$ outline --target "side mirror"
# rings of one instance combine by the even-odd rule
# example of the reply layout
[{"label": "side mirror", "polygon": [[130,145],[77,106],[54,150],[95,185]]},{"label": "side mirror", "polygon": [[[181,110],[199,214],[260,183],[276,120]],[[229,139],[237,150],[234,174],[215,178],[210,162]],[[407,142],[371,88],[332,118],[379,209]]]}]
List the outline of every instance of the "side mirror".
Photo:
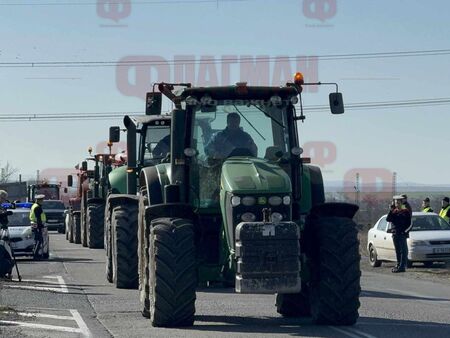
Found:
[{"label": "side mirror", "polygon": [[73,177],[72,175],[68,175],[67,179],[67,183],[68,187],[72,187],[73,185]]},{"label": "side mirror", "polygon": [[81,164],[81,169],[82,171],[86,171],[88,170],[88,166],[87,161],[83,161]]},{"label": "side mirror", "polygon": [[329,99],[330,109],[333,115],[334,114],[343,114],[344,112],[344,106],[342,94],[343,93],[330,93],[329,95]]},{"label": "side mirror", "polygon": [[116,143],[120,141],[120,127],[118,126],[113,126],[109,128],[109,141],[113,143]]},{"label": "side mirror", "polygon": [[159,115],[161,114],[162,106],[162,93],[160,92],[150,92],[146,94],[146,105],[145,114],[148,115]]}]

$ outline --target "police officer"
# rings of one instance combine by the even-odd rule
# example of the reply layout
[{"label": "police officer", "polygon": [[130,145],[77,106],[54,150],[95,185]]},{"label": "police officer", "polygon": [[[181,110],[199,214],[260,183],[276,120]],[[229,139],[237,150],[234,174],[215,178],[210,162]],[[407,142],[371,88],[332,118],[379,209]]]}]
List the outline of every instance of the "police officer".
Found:
[{"label": "police officer", "polygon": [[387,217],[387,221],[392,223],[391,229],[394,247],[396,252],[397,264],[392,270],[393,273],[404,272],[406,271],[408,256],[407,238],[409,237],[408,233],[408,229],[410,229],[411,221],[411,213],[403,203],[404,198],[401,194],[393,197],[393,202],[390,207],[390,210]]},{"label": "police officer", "polygon": [[442,201],[442,207],[439,213],[439,216],[443,218],[445,221],[449,222],[450,220],[450,201],[449,197],[444,197]]},{"label": "police officer", "polygon": [[43,237],[42,232],[46,221],[46,217],[45,213],[42,208],[43,200],[44,202],[45,195],[42,194],[35,197],[35,202],[32,206],[29,217],[31,222],[32,229],[34,234],[35,241],[35,245],[33,253],[34,254],[34,258],[38,258],[42,249],[43,243]]},{"label": "police officer", "polygon": [[429,197],[427,197],[423,200],[422,205],[422,212],[434,212],[430,205],[430,201]]}]

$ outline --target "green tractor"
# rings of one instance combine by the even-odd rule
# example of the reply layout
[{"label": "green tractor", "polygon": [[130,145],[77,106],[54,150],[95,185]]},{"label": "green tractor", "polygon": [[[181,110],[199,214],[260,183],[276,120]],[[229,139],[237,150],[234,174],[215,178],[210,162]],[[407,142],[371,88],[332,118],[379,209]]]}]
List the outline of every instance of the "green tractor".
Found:
[{"label": "green tractor", "polygon": [[115,155],[111,153],[111,149],[112,143],[108,143],[110,150],[108,154],[97,154],[92,156],[92,148],[89,148],[89,153],[91,156],[86,160],[94,162],[93,176],[89,181],[86,189],[83,190],[83,195],[81,201],[81,231],[82,245],[91,248],[104,248],[104,214],[106,199],[109,192],[109,186],[108,175],[117,164],[115,160]]},{"label": "green tractor", "polygon": [[[116,287],[130,289],[137,288],[139,284],[138,265],[138,212],[139,208],[138,183],[137,179],[142,168],[149,168],[168,159],[170,124],[170,115],[160,115],[161,105],[161,93],[148,93],[147,98],[147,103],[146,115],[130,117],[126,115],[124,122],[127,134],[127,166],[116,168],[109,173],[109,179],[111,190],[106,202],[105,213],[105,246],[107,258],[106,263],[106,277],[109,282],[114,283]],[[110,142],[116,142],[120,140],[120,127],[110,127]]]},{"label": "green tractor", "polygon": [[[301,157],[297,124],[305,118],[302,108],[298,114],[296,108],[304,85],[303,76],[298,72],[294,82],[282,87],[252,87],[240,82],[234,86],[187,88],[176,92],[173,84],[159,84],[158,89],[172,101],[175,107],[171,114],[170,156],[167,162],[136,170],[133,163],[128,162],[128,177],[133,183],[138,175],[139,188],[134,207],[120,212],[124,215],[138,214],[140,297],[143,307],[143,315],[149,317],[153,326],[174,327],[194,325],[196,287],[216,284],[233,285],[237,293],[276,294],[276,310],[284,316],[311,316],[315,323],[330,325],[353,325],[358,317],[360,286],[360,257],[356,226],[352,219],[359,208],[355,205],[343,203],[325,203],[322,175],[319,168],[308,164],[308,159]],[[332,114],[342,114],[344,110],[342,96],[337,90],[329,96]]]}]

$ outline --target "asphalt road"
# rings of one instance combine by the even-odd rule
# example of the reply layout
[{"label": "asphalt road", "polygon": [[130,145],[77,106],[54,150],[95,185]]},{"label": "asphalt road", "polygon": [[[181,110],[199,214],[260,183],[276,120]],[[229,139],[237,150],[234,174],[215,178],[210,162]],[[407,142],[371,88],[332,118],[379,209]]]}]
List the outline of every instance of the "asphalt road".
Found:
[{"label": "asphalt road", "polygon": [[354,327],[326,327],[313,325],[309,319],[285,319],[277,314],[274,305],[275,297],[270,295],[236,295],[229,289],[205,289],[197,291],[196,318],[195,327],[180,329],[164,329],[151,327],[148,320],[141,316],[137,290],[117,290],[104,279],[104,249],[94,250],[68,243],[63,235],[51,234],[51,256],[49,261],[36,262],[21,259],[19,263],[23,281],[2,282],[0,293],[0,337],[191,337],[262,337],[290,336],[307,337],[408,337],[450,337],[450,284],[446,279],[439,282],[419,278],[412,272],[394,275],[382,270],[363,269],[360,319]]}]

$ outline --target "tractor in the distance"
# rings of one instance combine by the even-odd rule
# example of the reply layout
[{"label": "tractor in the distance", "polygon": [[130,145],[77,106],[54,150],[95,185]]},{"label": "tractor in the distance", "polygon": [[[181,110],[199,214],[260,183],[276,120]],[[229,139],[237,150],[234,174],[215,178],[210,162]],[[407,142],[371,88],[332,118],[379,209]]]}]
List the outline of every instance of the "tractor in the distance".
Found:
[{"label": "tractor in the distance", "polygon": [[[134,163],[128,162],[128,177],[132,182],[139,173],[139,208],[127,209],[128,214],[138,214],[139,233],[140,289],[144,315],[149,317],[153,326],[172,327],[193,325],[197,286],[218,282],[234,285],[237,293],[276,294],[276,311],[285,316],[312,316],[314,322],[328,325],[353,325],[358,317],[360,286],[359,248],[356,226],[352,219],[358,208],[355,204],[325,203],[323,180],[320,169],[307,163],[299,143],[298,122],[305,118],[301,104],[301,94],[304,83],[302,74],[297,72],[294,82],[281,87],[253,87],[241,82],[234,86],[190,88],[177,92],[171,84],[159,84],[159,90],[173,102],[175,108],[171,113],[171,134],[170,155],[167,162],[144,168],[137,172]],[[344,112],[342,97],[336,87],[336,92],[329,94],[331,112],[338,115]]]},{"label": "tractor in the distance", "polygon": [[45,195],[45,200],[60,200],[60,196],[61,184],[53,184],[46,182],[40,182],[38,183],[29,185],[28,188],[28,196],[27,198],[28,202],[32,202],[35,200],[35,196],[37,195],[41,195],[41,194]]}]

